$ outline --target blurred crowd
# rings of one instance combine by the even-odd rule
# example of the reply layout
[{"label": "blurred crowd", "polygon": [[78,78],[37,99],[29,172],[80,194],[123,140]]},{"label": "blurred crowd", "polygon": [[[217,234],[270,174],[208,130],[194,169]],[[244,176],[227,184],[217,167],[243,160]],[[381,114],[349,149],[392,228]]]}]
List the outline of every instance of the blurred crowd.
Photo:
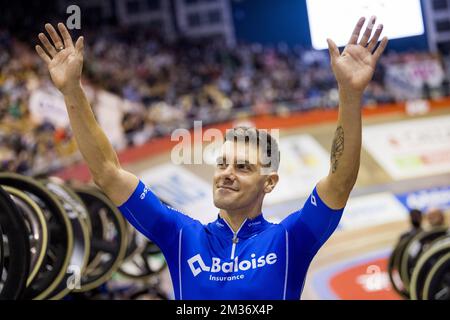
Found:
[{"label": "blurred crowd", "polygon": [[35,169],[42,171],[46,170],[50,164],[56,168],[60,166],[57,148],[62,138],[61,134],[64,128],[56,128],[49,122],[38,123],[32,119],[28,106],[30,94],[33,90],[44,84],[50,85],[38,58],[27,46],[14,40],[9,34],[0,30],[0,170],[23,173],[31,173]]},{"label": "blurred crowd", "polygon": [[[269,48],[256,44],[241,44],[229,49],[220,42],[211,41],[195,43],[181,41],[175,44],[167,44],[153,36],[126,32],[115,34],[110,32],[91,37],[88,55],[89,77],[109,90],[122,96],[128,100],[142,103],[146,107],[158,106],[172,108],[175,114],[182,119],[198,119],[207,122],[215,122],[230,118],[235,113],[241,111],[257,114],[278,112],[278,107],[283,106],[292,110],[307,110],[313,108],[335,108],[338,100],[335,80],[330,67],[327,52],[290,48],[284,45]],[[393,101],[383,86],[383,71],[380,67],[365,97],[366,102],[384,103]]]},{"label": "blurred crowd", "polygon": [[[95,92],[102,90],[115,94],[132,106],[123,110],[121,123],[127,146],[139,145],[155,137],[169,134],[174,128],[190,128],[195,120],[202,120],[205,125],[249,115],[270,114],[286,115],[291,112],[322,108],[336,108],[338,104],[338,93],[327,52],[308,50],[298,47],[292,48],[282,44],[275,47],[266,47],[256,44],[239,44],[231,49],[217,41],[192,42],[181,40],[175,43],[166,43],[156,35],[149,32],[138,33],[123,29],[119,30],[97,30],[84,35],[87,42],[85,53],[84,82],[94,94],[90,95],[94,111],[96,107]],[[55,170],[80,158],[69,127],[59,127],[49,121],[32,119],[29,109],[30,93],[38,88],[52,92],[53,88],[46,68],[30,45],[19,42],[9,34],[0,30],[0,170],[14,171],[27,174]],[[388,53],[382,58],[373,79],[365,93],[363,104],[367,106],[398,102],[398,98],[387,89],[385,78],[386,64],[404,59],[414,59],[418,54]],[[443,86],[438,96],[448,96],[448,80]],[[424,90],[424,96],[430,93]]]}]

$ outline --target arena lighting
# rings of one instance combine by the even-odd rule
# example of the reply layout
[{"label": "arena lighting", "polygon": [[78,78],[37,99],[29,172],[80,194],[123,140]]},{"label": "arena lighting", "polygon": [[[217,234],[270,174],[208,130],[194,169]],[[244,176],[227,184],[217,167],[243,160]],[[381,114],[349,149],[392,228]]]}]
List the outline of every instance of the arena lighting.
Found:
[{"label": "arena lighting", "polygon": [[424,32],[424,27],[423,18],[420,0],[311,0],[307,0],[307,8],[312,45],[316,49],[320,50],[328,47],[326,39],[330,38],[334,40],[338,46],[344,46],[348,41],[348,35],[354,27],[353,22],[362,16],[366,17],[366,24],[371,15],[377,16],[377,23],[382,23],[384,26],[383,35],[387,36],[390,40],[401,38],[422,35]]}]

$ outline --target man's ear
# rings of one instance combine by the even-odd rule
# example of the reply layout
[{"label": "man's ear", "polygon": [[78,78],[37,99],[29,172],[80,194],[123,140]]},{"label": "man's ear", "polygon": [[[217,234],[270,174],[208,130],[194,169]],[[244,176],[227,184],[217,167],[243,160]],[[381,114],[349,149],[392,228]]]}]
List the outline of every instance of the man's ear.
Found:
[{"label": "man's ear", "polygon": [[270,193],[275,187],[279,180],[279,177],[277,173],[275,172],[271,172],[267,177],[264,186],[264,192],[266,193]]}]

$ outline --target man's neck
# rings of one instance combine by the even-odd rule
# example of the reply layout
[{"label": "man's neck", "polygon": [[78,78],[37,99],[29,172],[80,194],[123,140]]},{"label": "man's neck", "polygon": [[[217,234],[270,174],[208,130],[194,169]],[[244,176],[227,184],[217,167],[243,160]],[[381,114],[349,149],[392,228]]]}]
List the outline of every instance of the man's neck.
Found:
[{"label": "man's neck", "polygon": [[219,212],[220,217],[226,221],[230,226],[232,228],[234,232],[237,232],[240,228],[246,219],[253,219],[255,218],[261,214],[261,208],[258,209],[260,210],[252,210],[252,212],[244,212],[240,210],[238,211],[233,211],[221,209]]}]

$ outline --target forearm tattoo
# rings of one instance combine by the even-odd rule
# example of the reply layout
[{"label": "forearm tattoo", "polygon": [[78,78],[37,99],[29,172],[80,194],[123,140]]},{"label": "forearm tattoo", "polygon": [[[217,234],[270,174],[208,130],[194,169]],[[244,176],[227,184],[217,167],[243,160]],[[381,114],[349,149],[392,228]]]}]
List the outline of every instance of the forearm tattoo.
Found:
[{"label": "forearm tattoo", "polygon": [[338,126],[335,133],[331,152],[331,160],[330,158],[332,172],[333,174],[337,170],[339,158],[342,156],[344,149],[344,131],[342,127],[343,126]]}]

